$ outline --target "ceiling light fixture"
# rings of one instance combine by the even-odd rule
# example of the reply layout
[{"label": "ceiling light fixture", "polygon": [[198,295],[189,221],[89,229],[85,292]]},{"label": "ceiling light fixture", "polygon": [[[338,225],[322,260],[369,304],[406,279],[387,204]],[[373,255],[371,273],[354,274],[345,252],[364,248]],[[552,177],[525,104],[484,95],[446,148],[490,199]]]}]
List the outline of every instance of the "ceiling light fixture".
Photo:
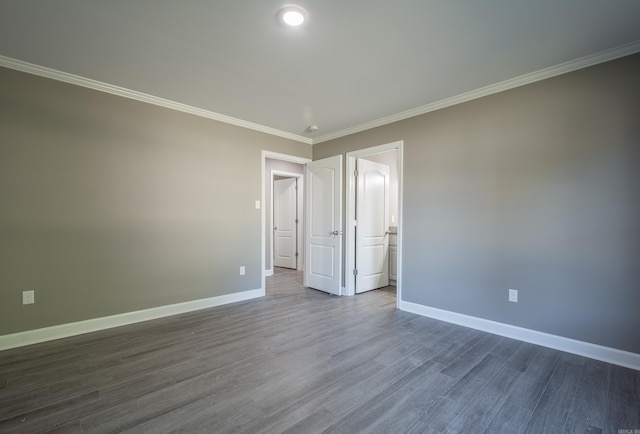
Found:
[{"label": "ceiling light fixture", "polygon": [[307,12],[302,8],[298,6],[294,5],[287,5],[278,10],[278,16],[281,22],[289,26],[295,27],[299,26],[305,22],[308,16]]}]

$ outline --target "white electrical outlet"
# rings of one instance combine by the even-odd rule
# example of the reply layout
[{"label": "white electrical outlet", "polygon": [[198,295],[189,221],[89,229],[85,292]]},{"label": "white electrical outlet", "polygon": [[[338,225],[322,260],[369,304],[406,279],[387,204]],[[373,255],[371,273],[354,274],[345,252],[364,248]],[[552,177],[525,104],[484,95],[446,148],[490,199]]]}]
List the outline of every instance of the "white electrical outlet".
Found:
[{"label": "white electrical outlet", "polygon": [[509,293],[508,297],[510,302],[518,303],[518,291],[514,289],[509,289]]},{"label": "white electrical outlet", "polygon": [[22,294],[22,303],[23,305],[30,304],[34,304],[35,302],[35,295],[33,290],[29,290],[31,291],[23,291]]},{"label": "white electrical outlet", "polygon": [[245,266],[240,266],[240,270],[239,271],[240,275],[245,275]]},{"label": "white electrical outlet", "polygon": [[255,200],[255,209],[260,209],[261,205],[261,204],[260,200]]}]

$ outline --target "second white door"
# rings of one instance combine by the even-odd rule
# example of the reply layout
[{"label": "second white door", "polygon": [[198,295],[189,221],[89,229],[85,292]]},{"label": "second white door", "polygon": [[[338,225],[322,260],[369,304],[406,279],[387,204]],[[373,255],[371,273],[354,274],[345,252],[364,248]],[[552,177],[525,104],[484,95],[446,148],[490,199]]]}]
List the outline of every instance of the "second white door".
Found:
[{"label": "second white door", "polygon": [[274,266],[297,269],[297,228],[296,221],[297,217],[296,213],[297,205],[297,192],[296,188],[297,182],[297,178],[286,178],[284,179],[274,180],[273,193],[273,197],[274,213],[273,217],[274,225]]},{"label": "second white door", "polygon": [[356,294],[389,285],[388,233],[389,227],[389,166],[359,158],[357,158],[357,171],[356,216],[357,223],[356,232]]}]

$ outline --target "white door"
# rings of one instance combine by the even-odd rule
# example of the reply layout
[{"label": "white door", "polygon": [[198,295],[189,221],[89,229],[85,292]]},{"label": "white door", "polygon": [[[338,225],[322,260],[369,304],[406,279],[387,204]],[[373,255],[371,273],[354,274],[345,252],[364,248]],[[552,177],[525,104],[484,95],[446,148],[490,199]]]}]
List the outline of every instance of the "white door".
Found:
[{"label": "white door", "polygon": [[357,170],[356,223],[356,294],[389,285],[388,231],[389,225],[388,219],[389,211],[389,166],[359,158],[357,158]]},{"label": "white door", "polygon": [[305,255],[306,259],[305,274],[305,286],[337,295],[341,294],[342,275],[341,271],[342,267],[342,156],[340,155],[307,163],[305,175],[305,213],[306,217],[305,234]]},{"label": "white door", "polygon": [[273,217],[274,227],[274,266],[296,269],[297,265],[296,209],[297,209],[297,178],[286,178],[273,181],[273,205],[274,213]]}]

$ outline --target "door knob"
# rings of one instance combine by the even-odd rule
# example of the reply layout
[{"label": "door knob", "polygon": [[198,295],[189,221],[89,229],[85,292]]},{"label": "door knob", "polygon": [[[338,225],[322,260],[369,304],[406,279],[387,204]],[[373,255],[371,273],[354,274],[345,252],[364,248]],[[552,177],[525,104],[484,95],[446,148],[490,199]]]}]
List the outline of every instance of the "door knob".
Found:
[{"label": "door knob", "polygon": [[342,235],[342,231],[338,231],[336,230],[331,233],[331,234],[335,236],[338,235]]}]

